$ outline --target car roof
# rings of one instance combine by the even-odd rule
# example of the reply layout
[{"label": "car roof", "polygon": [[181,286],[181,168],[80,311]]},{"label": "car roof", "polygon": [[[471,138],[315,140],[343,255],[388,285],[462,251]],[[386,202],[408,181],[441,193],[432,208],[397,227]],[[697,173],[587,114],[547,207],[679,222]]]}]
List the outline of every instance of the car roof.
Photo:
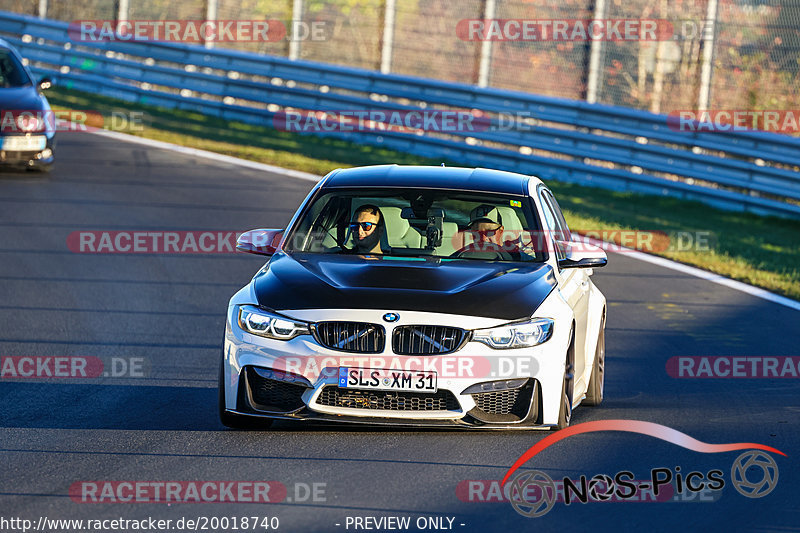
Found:
[{"label": "car roof", "polygon": [[429,188],[489,192],[527,196],[529,179],[538,183],[540,179],[522,174],[491,169],[432,166],[379,165],[336,170],[329,174],[322,188],[336,187],[421,188]]},{"label": "car roof", "polygon": [[17,50],[12,44],[5,40],[1,38],[0,39],[0,50],[4,49],[8,50],[17,57],[21,59],[21,57]]}]

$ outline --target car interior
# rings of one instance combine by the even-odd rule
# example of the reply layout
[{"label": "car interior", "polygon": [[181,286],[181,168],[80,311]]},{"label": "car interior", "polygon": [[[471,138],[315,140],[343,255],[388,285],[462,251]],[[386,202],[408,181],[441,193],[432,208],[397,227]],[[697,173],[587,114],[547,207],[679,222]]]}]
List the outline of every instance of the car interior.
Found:
[{"label": "car interior", "polygon": [[[381,246],[385,254],[400,256],[427,256],[493,260],[540,261],[545,260],[530,249],[518,248],[510,253],[484,250],[480,251],[468,250],[475,239],[469,227],[470,221],[479,218],[479,214],[495,209],[500,216],[504,230],[504,238],[524,240],[524,232],[532,230],[522,206],[511,207],[508,200],[477,198],[442,198],[422,201],[418,198],[405,198],[381,196],[354,196],[336,195],[326,199],[320,209],[318,201],[307,214],[310,221],[308,235],[314,236],[299,244],[300,251],[319,253],[339,253],[351,251],[355,247],[354,237],[348,226],[354,215],[361,206],[369,204],[377,206],[383,215],[384,230],[381,239]],[[297,232],[306,233],[301,226]]]},{"label": "car interior", "polygon": [[0,48],[0,88],[4,88],[21,87],[30,83],[21,66],[13,56],[9,49]]}]

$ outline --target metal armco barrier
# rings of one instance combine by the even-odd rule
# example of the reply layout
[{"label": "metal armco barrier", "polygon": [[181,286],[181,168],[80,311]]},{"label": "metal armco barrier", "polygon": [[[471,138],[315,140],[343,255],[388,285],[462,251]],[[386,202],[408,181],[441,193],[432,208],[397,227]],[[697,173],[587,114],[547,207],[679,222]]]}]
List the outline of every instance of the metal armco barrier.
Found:
[{"label": "metal armco barrier", "polygon": [[174,109],[187,109],[226,119],[272,127],[275,116],[287,109],[328,111],[351,110],[461,110],[484,115],[486,127],[473,131],[315,131],[309,134],[335,137],[471,166],[483,166],[536,175],[546,180],[566,181],[616,190],[674,196],[703,202],[725,209],[800,218],[800,138],[767,132],[683,132],[669,128],[666,116],[631,109],[371,71],[195,45],[151,42],[92,42],[71,40],[65,22],[46,20],[0,11],[0,36],[18,48],[35,74],[53,78],[58,85],[128,101]]}]

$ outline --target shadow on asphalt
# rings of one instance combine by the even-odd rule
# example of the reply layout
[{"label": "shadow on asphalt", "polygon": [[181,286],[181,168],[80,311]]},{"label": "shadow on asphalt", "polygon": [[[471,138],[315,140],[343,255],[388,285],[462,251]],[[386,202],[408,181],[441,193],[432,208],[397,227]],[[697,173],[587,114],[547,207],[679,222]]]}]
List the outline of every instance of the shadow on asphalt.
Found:
[{"label": "shadow on asphalt", "polygon": [[[228,430],[217,420],[217,388],[116,385],[81,384],[6,382],[0,388],[0,426],[23,428],[207,431]],[[378,431],[393,432],[399,429],[343,424],[279,421],[269,431]],[[449,430],[449,428],[403,428],[399,430],[420,432]]]},{"label": "shadow on asphalt", "polygon": [[[217,418],[217,387],[184,387],[59,383],[53,381],[29,383],[17,382],[3,382],[0,393],[0,426],[6,427],[40,429],[102,429],[125,430],[222,431],[234,433],[243,431],[224,428]],[[356,424],[282,420],[276,422],[268,429],[254,425],[253,431],[286,432],[339,432],[430,433],[477,432],[500,435],[497,430],[487,430],[443,427],[425,428],[401,426],[373,426]],[[599,411],[584,408],[574,410],[573,424],[595,418]],[[543,437],[550,433],[545,430],[530,431]]]}]

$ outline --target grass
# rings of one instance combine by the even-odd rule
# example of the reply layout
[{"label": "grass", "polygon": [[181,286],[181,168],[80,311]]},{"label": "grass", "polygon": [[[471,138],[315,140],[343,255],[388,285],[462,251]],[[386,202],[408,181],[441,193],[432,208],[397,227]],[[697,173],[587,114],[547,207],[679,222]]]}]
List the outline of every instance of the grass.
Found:
[{"label": "grass", "polygon": [[[800,300],[800,221],[754,215],[714,209],[704,204],[666,197],[641,195],[588,188],[570,184],[552,182],[548,184],[559,200],[571,228],[597,230],[641,230],[666,233],[670,238],[669,246],[655,246],[655,254],[665,257]],[[682,251],[680,243],[683,233],[689,233],[694,237],[699,232],[708,233],[708,246]]]},{"label": "grass", "polygon": [[[548,185],[556,195],[571,228],[578,231],[619,230],[634,230],[666,233],[670,244],[661,236],[656,236],[654,249],[644,247],[646,251],[738,280],[799,300],[800,292],[800,221],[718,210],[700,203],[667,197],[615,192],[596,188],[550,181]],[[116,111],[142,111],[144,119],[142,127],[125,131],[131,134],[322,175],[335,168],[387,163],[440,165],[442,161],[350,142],[278,131],[270,127],[231,122],[189,111],[162,109],[79,92],[60,87],[49,90],[47,96],[55,110],[92,110],[107,117]],[[708,247],[681,251],[676,245],[678,235],[684,233],[709,232]],[[444,161],[457,167],[458,162]]]}]

